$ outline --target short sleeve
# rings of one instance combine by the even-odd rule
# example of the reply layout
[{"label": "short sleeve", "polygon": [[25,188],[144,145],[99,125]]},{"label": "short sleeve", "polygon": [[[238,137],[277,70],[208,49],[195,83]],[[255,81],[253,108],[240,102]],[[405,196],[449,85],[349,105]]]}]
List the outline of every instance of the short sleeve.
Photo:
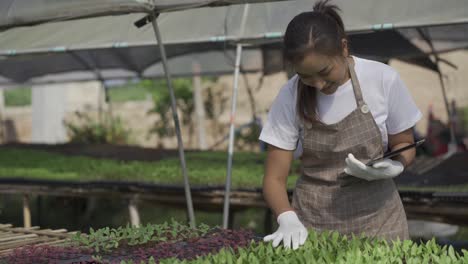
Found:
[{"label": "short sleeve", "polygon": [[393,76],[388,83],[388,114],[387,118],[386,123],[388,134],[392,135],[397,134],[406,130],[412,127],[422,118],[422,114],[416,105],[409,91],[406,86],[401,79],[398,73],[394,72]]},{"label": "short sleeve", "polygon": [[290,86],[295,84],[290,80],[280,91],[273,103],[268,114],[267,122],[265,124],[261,132],[259,139],[264,142],[286,150],[292,150],[296,149],[297,143],[299,136],[299,124],[296,115],[296,107],[295,96],[293,87]]}]

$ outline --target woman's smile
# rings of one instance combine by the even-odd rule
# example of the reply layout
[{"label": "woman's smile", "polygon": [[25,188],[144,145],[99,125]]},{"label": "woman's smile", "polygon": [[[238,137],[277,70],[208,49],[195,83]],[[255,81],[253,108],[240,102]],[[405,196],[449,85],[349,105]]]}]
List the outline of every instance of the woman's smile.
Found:
[{"label": "woman's smile", "polygon": [[338,86],[337,87],[336,83],[327,83],[321,90],[320,88],[320,92],[324,94],[330,94],[334,93],[337,90]]}]

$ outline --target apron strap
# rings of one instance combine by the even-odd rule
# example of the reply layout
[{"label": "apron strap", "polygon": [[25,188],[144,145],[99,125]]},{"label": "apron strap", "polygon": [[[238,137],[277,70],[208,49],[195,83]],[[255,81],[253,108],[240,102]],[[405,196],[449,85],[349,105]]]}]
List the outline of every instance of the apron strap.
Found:
[{"label": "apron strap", "polygon": [[365,105],[365,103],[363,99],[362,93],[359,82],[356,75],[353,63],[352,64],[351,59],[347,59],[348,68],[350,75],[352,83],[352,85],[356,101],[357,106],[360,108],[364,105]]}]

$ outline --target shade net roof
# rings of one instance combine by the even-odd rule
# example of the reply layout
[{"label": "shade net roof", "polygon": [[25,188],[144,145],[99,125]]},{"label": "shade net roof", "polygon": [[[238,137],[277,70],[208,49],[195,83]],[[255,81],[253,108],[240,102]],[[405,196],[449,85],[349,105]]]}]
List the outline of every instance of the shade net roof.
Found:
[{"label": "shade net roof", "polygon": [[[151,24],[138,29],[133,23],[143,18],[151,1],[134,1],[140,3],[141,10],[131,8],[130,12],[141,12],[116,16],[104,16],[42,24],[32,27],[20,27],[0,32],[0,84],[25,83],[44,83],[48,82],[141,77],[158,77],[163,75],[159,52]],[[288,22],[294,15],[312,8],[312,1],[294,1],[250,4],[244,34],[240,35],[241,19],[245,6],[241,5],[194,9],[161,14],[158,21],[166,48],[171,72],[177,76],[191,75],[191,65],[196,62],[202,66],[202,74],[221,74],[233,71],[233,45],[239,41],[248,44],[248,51],[243,56],[243,70],[248,71],[262,71],[267,59],[271,63],[271,56],[265,57],[265,50],[280,50],[282,35]],[[424,26],[424,30],[434,43],[434,52],[441,52],[468,47],[468,29],[464,19],[468,16],[462,5],[464,1],[449,1],[443,5],[436,1],[426,1],[418,7],[411,1],[392,1],[374,1],[365,1],[360,8],[348,1],[334,1],[343,11],[343,18],[350,37],[352,49],[356,55],[381,60],[397,58],[433,69],[435,64],[425,56],[433,51],[414,26]],[[86,2],[102,2],[104,7],[106,2],[134,2],[130,1],[81,1]],[[396,12],[395,5],[406,8],[404,12]],[[23,1],[9,1],[16,4]],[[280,56],[281,52],[275,52],[276,56]],[[6,8],[3,2],[0,7]],[[217,1],[211,1],[212,6]]]},{"label": "shade net roof", "polygon": [[[68,1],[46,0],[2,0],[0,3],[0,30],[4,30],[10,28],[20,26],[27,26],[56,21],[62,21],[110,15],[119,15],[133,13],[150,13],[154,11],[159,13],[210,6],[215,6],[239,4],[264,2],[265,0],[78,0]],[[279,1],[277,0],[266,0],[268,1]]]}]

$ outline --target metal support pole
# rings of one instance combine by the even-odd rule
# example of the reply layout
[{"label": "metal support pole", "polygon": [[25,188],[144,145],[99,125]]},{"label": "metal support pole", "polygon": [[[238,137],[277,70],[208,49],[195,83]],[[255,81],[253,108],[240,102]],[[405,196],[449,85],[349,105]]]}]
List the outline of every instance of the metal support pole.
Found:
[{"label": "metal support pole", "polygon": [[428,33],[424,32],[421,28],[418,28],[418,32],[431,48],[431,52],[434,54],[437,71],[439,78],[440,83],[444,101],[448,117],[448,121],[450,134],[450,140],[447,154],[443,157],[447,158],[454,154],[457,150],[457,145],[453,118],[447,96],[446,91],[445,84],[443,80],[443,76],[441,71],[439,62],[441,61],[438,54],[435,49],[432,41]]},{"label": "metal support pole", "polygon": [[[235,120],[237,100],[238,88],[240,69],[242,50],[242,44],[238,43],[236,50],[236,56],[234,78],[232,98],[231,108],[230,123],[229,142],[228,153],[227,170],[227,174],[225,186],[225,192],[223,214],[223,228],[228,228],[229,223],[229,215],[230,195],[232,172],[232,165],[233,153],[235,134],[235,126],[234,124]],[[249,4],[245,4],[244,9],[239,37],[242,37],[245,27],[248,12],[249,8]]]},{"label": "metal support pole", "polygon": [[236,59],[234,80],[234,84],[233,88],[231,110],[230,123],[229,140],[228,153],[227,172],[227,176],[225,186],[224,208],[223,215],[223,228],[228,228],[229,213],[230,197],[231,181],[232,175],[232,165],[233,153],[235,134],[235,124],[234,126],[237,101],[238,87],[240,61],[242,50],[242,45],[237,43],[236,55]]},{"label": "metal support pole", "polygon": [[105,91],[102,89],[104,89],[101,82],[98,88],[98,103],[97,101],[98,107],[98,120],[99,124],[102,124],[104,119],[103,114],[103,99]]},{"label": "metal support pole", "polygon": [[131,225],[136,227],[140,226],[141,222],[140,219],[140,215],[137,206],[137,197],[134,197],[129,200],[129,202],[128,206],[130,221]]},{"label": "metal support pole", "polygon": [[[98,120],[101,125],[103,121],[103,100],[105,103],[109,103],[109,107],[110,107],[110,103],[109,99],[108,88],[105,84],[105,82],[100,70],[95,60],[92,60],[92,64],[91,64],[86,60],[81,57],[76,53],[72,51],[68,51],[68,55],[69,54],[79,63],[89,70],[94,72],[95,75],[97,80],[99,81],[100,85],[98,92]],[[110,109],[110,114],[112,117],[112,112]],[[93,57],[92,55],[91,53],[91,57]],[[104,94],[104,99],[103,97]]]},{"label": "metal support pole", "polygon": [[104,92],[104,100],[107,107],[107,112],[112,119],[113,116],[112,105],[110,100],[109,87],[108,87],[103,79],[99,79],[100,83],[101,83],[102,89]]},{"label": "metal support pole", "polygon": [[31,214],[30,209],[29,196],[28,194],[24,194],[23,197],[23,224],[24,228],[31,228]]},{"label": "metal support pole", "polygon": [[445,156],[445,158],[447,158],[451,156],[455,153],[457,152],[457,145],[455,131],[454,122],[452,112],[451,112],[446,93],[445,85],[443,80],[443,76],[440,69],[438,55],[435,55],[437,68],[440,84],[441,84],[443,97],[447,112],[448,116],[448,122],[450,134],[450,141],[448,145],[448,150]]},{"label": "metal support pole", "polygon": [[184,180],[184,184],[185,194],[190,225],[191,227],[195,228],[196,225],[192,200],[188,176],[187,173],[185,157],[183,143],[180,129],[179,120],[177,112],[176,101],[169,70],[165,50],[160,33],[158,25],[156,21],[158,14],[152,14],[152,23],[154,31],[160,51],[167,84],[169,90],[171,102],[171,106],[173,117],[177,138],[179,154],[180,162],[181,167]]}]

